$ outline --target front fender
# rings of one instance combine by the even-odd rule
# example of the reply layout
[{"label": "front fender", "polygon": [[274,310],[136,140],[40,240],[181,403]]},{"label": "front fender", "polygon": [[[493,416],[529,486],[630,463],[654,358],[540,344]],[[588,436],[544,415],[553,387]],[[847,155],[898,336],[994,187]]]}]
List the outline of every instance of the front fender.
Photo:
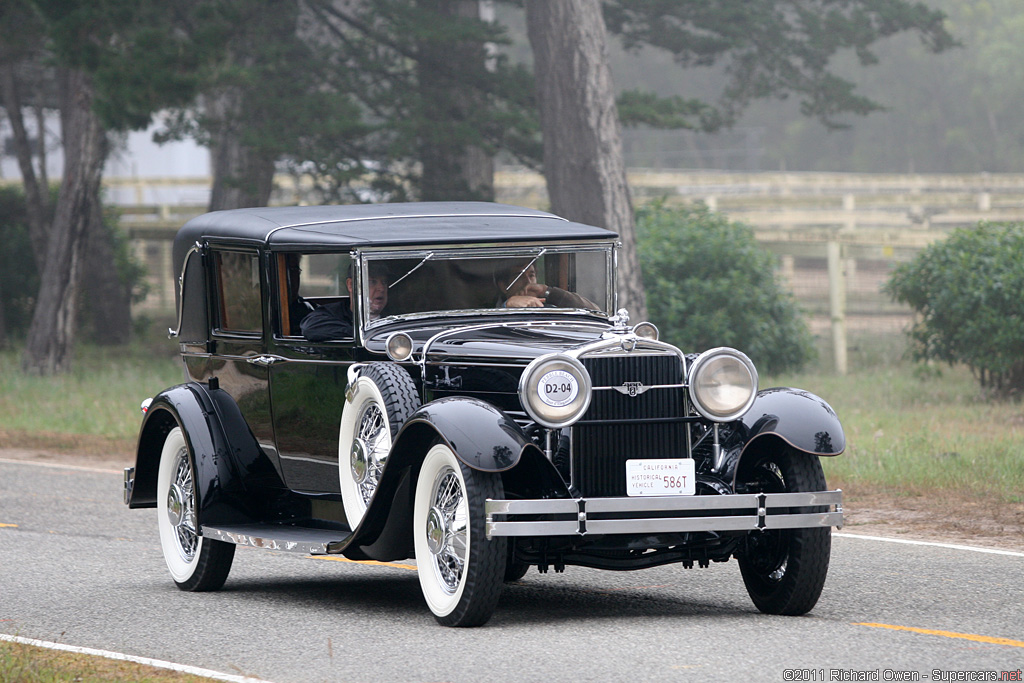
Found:
[{"label": "front fender", "polygon": [[431,434],[444,440],[460,460],[473,469],[489,472],[501,472],[511,469],[519,462],[524,450],[529,447],[537,448],[515,421],[502,411],[489,403],[473,398],[449,397],[439,399],[420,407],[410,418],[397,436],[393,452],[401,450],[407,438],[410,442],[423,439],[425,434]]},{"label": "front fender", "polygon": [[809,454],[823,456],[838,456],[845,450],[845,435],[838,417],[830,405],[818,396],[799,389],[780,387],[760,391],[749,411],[740,418],[746,432],[746,442],[743,448],[744,452],[751,449],[753,445],[769,436],[780,438],[795,449]]},{"label": "front fender", "polygon": [[516,466],[528,449],[533,449],[542,460],[543,454],[508,415],[486,402],[474,398],[446,397],[421,406],[408,420],[396,436],[375,494],[359,527],[347,541],[332,552],[342,552],[352,559],[373,559],[386,560],[408,557],[412,547],[411,524],[413,495],[420,464],[431,444],[439,439],[444,441],[461,461],[473,469],[489,472],[504,472]]},{"label": "front fender", "polygon": [[157,395],[151,403],[141,426],[137,449],[134,486],[128,503],[130,508],[155,507],[160,456],[166,436],[174,427],[181,427],[192,457],[197,495],[199,523],[209,525],[237,523],[259,519],[259,514],[253,507],[252,497],[245,495],[245,480],[256,472],[263,473],[265,457],[231,397],[220,389],[210,389],[200,383],[189,383],[170,388]]}]

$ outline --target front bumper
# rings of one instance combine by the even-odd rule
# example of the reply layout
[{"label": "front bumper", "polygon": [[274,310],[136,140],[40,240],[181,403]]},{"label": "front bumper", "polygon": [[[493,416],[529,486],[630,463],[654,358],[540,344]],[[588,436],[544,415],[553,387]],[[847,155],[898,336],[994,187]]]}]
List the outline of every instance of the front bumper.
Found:
[{"label": "front bumper", "polygon": [[[842,490],[814,492],[681,496],[662,497],[507,500],[487,500],[485,504],[487,537],[532,536],[583,536],[605,534],[646,534],[692,532],[714,532],[843,526]],[[827,508],[823,512],[792,513],[789,508],[810,506]]]}]

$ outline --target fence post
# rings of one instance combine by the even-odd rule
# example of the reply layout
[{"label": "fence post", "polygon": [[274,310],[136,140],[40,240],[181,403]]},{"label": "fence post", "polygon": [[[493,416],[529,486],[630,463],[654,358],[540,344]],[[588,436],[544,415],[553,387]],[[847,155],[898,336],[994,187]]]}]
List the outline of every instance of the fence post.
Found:
[{"label": "fence post", "polygon": [[846,376],[848,368],[845,310],[845,286],[841,254],[841,244],[836,240],[830,240],[827,245],[827,264],[828,270],[830,314],[834,362],[837,375]]}]

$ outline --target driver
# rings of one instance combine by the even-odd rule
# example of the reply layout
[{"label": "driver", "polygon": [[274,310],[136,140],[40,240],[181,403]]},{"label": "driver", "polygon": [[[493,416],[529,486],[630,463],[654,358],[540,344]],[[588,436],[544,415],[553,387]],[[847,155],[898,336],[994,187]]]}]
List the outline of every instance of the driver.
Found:
[{"label": "driver", "polygon": [[[354,330],[353,311],[354,301],[351,271],[346,280],[346,286],[349,293],[349,302],[338,301],[322,305],[304,317],[301,323],[301,333],[310,341],[325,341],[337,339],[352,338]],[[383,265],[371,265],[369,273],[369,287],[367,293],[370,320],[375,320],[381,317],[382,312],[388,301],[389,274]]]},{"label": "driver", "polygon": [[537,282],[536,268],[533,262],[519,261],[509,266],[496,275],[496,279],[504,301],[498,305],[510,308],[521,308],[550,306],[564,308],[575,308],[598,309],[597,305],[578,294],[556,287],[551,287]]}]

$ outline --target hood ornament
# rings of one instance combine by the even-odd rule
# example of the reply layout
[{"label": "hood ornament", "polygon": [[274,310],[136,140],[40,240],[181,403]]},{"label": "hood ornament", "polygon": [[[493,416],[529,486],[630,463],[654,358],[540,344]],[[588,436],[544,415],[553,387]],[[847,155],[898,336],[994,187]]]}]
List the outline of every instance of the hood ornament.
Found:
[{"label": "hood ornament", "polygon": [[620,334],[628,333],[630,331],[629,322],[629,314],[626,308],[621,308],[608,320],[612,325],[612,332]]}]

